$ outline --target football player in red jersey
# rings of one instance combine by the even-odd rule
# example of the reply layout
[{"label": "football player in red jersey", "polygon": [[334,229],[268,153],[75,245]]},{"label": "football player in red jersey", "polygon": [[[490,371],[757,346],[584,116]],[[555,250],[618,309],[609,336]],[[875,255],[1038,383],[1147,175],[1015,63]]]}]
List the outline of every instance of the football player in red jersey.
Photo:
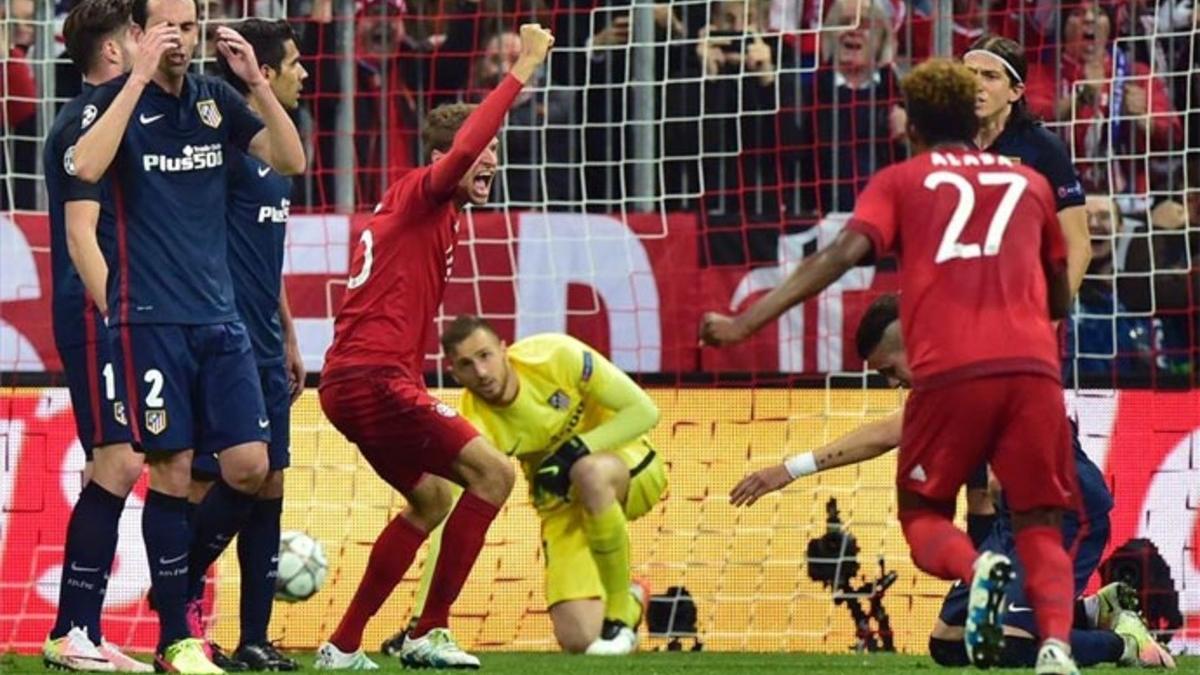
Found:
[{"label": "football player in red jersey", "polygon": [[994,662],[1002,645],[1001,617],[1005,587],[1012,578],[1011,561],[998,553],[977,554],[968,536],[952,524],[956,494],[972,470],[987,460],[999,478],[1012,509],[1017,551],[1027,570],[1025,586],[1043,641],[1038,657],[1038,673],[1077,673],[1067,642],[1072,620],[1071,565],[1059,529],[1063,510],[1073,507],[1077,498],[1059,370],[1058,344],[1052,320],[1066,316],[1070,297],[1064,243],[1051,189],[1044,177],[1003,157],[977,151],[972,144],[979,122],[973,111],[978,85],[964,65],[934,59],[917,67],[903,82],[910,137],[921,154],[877,173],[860,196],[848,226],[831,245],[803,262],[789,278],[737,317],[706,313],[700,330],[703,343],[718,345],[739,342],[788,309],[817,294],[865,258],[897,251],[901,270],[901,326],[913,376],[913,392],[906,404],[897,477],[899,516],[915,565],[934,576],[972,585],[964,641],[970,660],[983,667]]},{"label": "football player in red jersey", "polygon": [[[318,652],[317,669],[375,669],[360,647],[363,629],[406,572],[427,533],[445,519],[443,546],[457,555],[439,557],[421,621],[405,643],[400,659],[410,667],[479,668],[479,660],[458,648],[447,629],[449,609],[457,597],[481,549],[487,529],[514,486],[512,464],[453,409],[427,393],[423,376],[424,350],[452,268],[461,208],[486,203],[497,165],[497,133],[512,102],[543,63],[555,39],[537,23],[521,26],[522,53],[507,77],[477,107],[454,103],[430,111],[422,132],[431,152],[429,165],[405,172],[387,191],[361,236],[352,260],[347,293],[335,321],[335,335],[325,359],[320,388],[320,405],[332,424],[352,442],[381,477],[405,496],[409,506],[382,530],[372,549],[364,576],[336,631]],[[467,489],[447,518],[452,501],[448,480]]]}]

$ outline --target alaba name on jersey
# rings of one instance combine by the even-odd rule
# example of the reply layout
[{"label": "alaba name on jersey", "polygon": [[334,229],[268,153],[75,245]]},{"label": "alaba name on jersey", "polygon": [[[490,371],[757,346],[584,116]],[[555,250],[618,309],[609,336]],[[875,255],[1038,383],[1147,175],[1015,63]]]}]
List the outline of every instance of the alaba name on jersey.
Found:
[{"label": "alaba name on jersey", "polygon": [[1065,268],[1066,252],[1051,189],[1043,176],[1004,157],[966,149],[938,149],[877,172],[859,198],[848,228],[871,238],[877,258],[892,250],[899,254],[901,278],[901,325],[915,387],[957,377],[1002,372],[1028,372],[1059,378],[1058,342],[1049,315],[1046,268]]},{"label": "alaba name on jersey", "polygon": [[351,272],[342,306],[336,315],[334,339],[326,355],[324,369],[328,374],[347,367],[379,365],[401,368],[410,377],[420,380],[426,345],[434,329],[433,319],[441,302],[454,260],[460,213],[448,195],[433,194],[429,184],[432,167],[428,166],[409,171],[394,183],[361,233],[351,261]]},{"label": "alaba name on jersey", "polygon": [[[621,370],[589,346],[572,337],[561,334],[539,334],[519,340],[507,348],[508,363],[520,381],[516,399],[506,406],[489,405],[467,390],[460,399],[459,410],[501,451],[518,459],[530,485],[537,468],[546,456],[572,437],[591,431],[614,416],[615,410],[605,404],[606,393],[627,387],[638,387]],[[646,438],[642,437],[620,448],[592,448],[614,452],[633,468],[652,450]],[[543,497],[535,506],[541,508],[554,504],[556,500]]]}]

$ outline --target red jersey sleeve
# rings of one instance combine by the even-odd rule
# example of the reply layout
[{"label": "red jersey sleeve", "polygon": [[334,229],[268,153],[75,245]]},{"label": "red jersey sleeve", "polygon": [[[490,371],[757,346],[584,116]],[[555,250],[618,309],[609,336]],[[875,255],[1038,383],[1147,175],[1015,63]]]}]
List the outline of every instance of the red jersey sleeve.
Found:
[{"label": "red jersey sleeve", "polygon": [[854,211],[846,226],[848,230],[860,233],[871,240],[876,258],[881,257],[894,246],[897,229],[897,193],[894,187],[898,170],[902,165],[895,165],[876,174],[869,182],[857,199]]}]

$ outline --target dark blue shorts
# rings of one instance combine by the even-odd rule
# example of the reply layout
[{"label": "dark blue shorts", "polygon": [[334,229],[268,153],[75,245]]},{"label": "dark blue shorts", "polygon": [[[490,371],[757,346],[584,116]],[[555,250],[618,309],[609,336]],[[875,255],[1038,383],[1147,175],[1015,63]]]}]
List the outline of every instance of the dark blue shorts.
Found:
[{"label": "dark blue shorts", "polygon": [[132,425],[135,447],[142,451],[171,452],[192,449],[210,454],[247,442],[267,442],[270,438],[270,424],[247,331],[241,321],[207,325],[165,325],[135,324],[122,326],[114,333],[120,347],[114,350],[116,369],[126,378],[126,389],[131,393],[127,405]]},{"label": "dark blue shorts", "polygon": [[[1069,547],[1075,545],[1073,563],[1075,596],[1079,597],[1084,591],[1090,578],[1097,568],[1110,536],[1110,519],[1106,516],[1087,522],[1081,538],[1077,538],[1080,522],[1074,514],[1067,514],[1063,522],[1064,543]],[[998,524],[980,546],[980,550],[1002,553],[1013,561],[1017,579],[1008,587],[1004,624],[1027,632],[1037,637],[1036,622],[1025,592],[1023,568],[1016,553],[1015,539],[1010,529]],[[969,587],[957,581],[945,598],[938,617],[948,626],[964,626],[967,613]]]},{"label": "dark blue shorts", "polygon": [[76,423],[77,434],[87,460],[92,461],[94,448],[130,442],[132,438],[125,399],[125,382],[112,360],[112,347],[107,328],[98,320],[91,331],[81,333],[92,337],[86,343],[59,348]]},{"label": "dark blue shorts", "polygon": [[[268,445],[269,461],[269,468],[272,472],[290,467],[290,417],[291,397],[288,373],[284,364],[262,367],[258,371],[269,420],[270,440]],[[194,476],[200,480],[215,480],[220,474],[219,465],[215,454],[198,452],[194,456],[192,470]],[[201,446],[208,445],[202,442]]]}]

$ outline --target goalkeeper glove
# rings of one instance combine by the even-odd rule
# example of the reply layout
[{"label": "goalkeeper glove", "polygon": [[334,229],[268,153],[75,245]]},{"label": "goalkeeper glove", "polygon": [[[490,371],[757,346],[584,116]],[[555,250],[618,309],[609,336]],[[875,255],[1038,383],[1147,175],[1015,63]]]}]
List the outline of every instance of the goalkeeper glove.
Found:
[{"label": "goalkeeper glove", "polygon": [[536,490],[549,493],[565,499],[569,491],[570,485],[570,470],[577,461],[591,452],[587,445],[577,436],[563,443],[556,451],[544,459],[538,468],[534,481]]}]

